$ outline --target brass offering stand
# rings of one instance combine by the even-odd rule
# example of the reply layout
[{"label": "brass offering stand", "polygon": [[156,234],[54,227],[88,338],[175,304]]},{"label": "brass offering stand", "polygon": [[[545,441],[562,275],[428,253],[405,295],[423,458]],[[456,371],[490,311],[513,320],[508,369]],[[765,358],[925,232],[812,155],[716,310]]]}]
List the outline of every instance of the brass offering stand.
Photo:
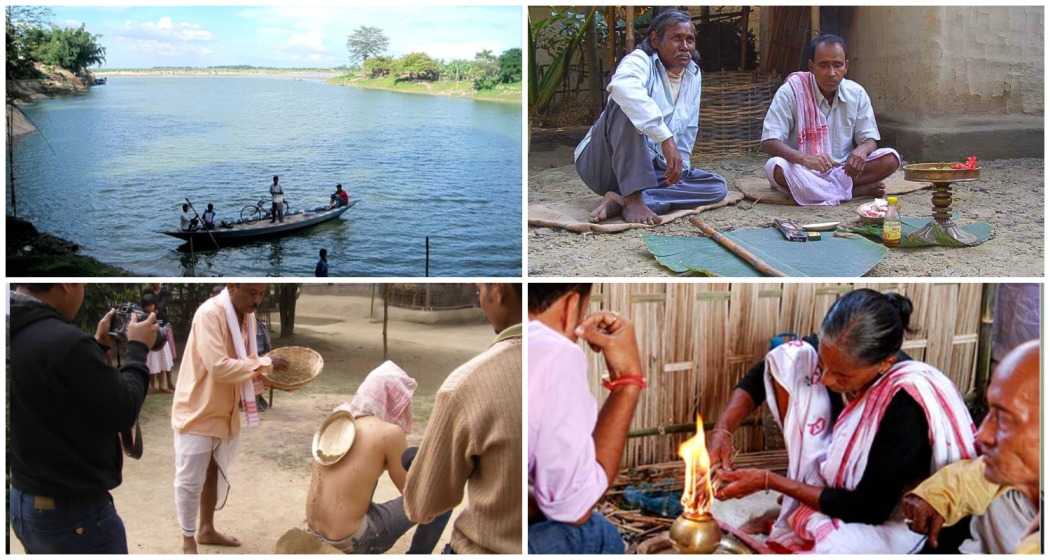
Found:
[{"label": "brass offering stand", "polygon": [[933,219],[920,230],[910,234],[907,238],[921,241],[927,244],[952,247],[965,247],[978,245],[981,241],[975,236],[965,231],[952,221],[952,197],[951,184],[956,183],[971,182],[979,179],[981,168],[971,169],[951,169],[951,163],[919,163],[904,166],[905,180],[915,182],[927,182],[932,184]]}]

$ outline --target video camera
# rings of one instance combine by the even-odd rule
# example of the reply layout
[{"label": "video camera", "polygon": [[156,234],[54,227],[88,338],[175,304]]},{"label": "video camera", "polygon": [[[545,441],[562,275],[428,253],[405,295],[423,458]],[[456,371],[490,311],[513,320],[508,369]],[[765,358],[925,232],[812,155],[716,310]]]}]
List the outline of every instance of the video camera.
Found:
[{"label": "video camera", "polygon": [[[117,306],[110,323],[109,335],[122,344],[128,341],[127,329],[132,320],[139,322],[145,320],[149,315],[136,303],[124,303]],[[162,349],[167,341],[167,333],[170,327],[167,321],[157,320],[158,330],[156,339],[150,348],[153,352]]]}]

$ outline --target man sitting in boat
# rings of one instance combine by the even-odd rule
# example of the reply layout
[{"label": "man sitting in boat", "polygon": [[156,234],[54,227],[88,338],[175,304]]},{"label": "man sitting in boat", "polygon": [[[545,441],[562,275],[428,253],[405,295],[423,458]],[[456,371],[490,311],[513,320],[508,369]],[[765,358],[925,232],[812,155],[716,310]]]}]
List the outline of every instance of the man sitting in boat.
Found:
[{"label": "man sitting in boat", "polygon": [[809,47],[809,72],[792,72],[775,94],[764,120],[761,149],[772,157],[765,163],[765,172],[772,188],[789,193],[798,205],[836,205],[856,197],[885,195],[885,186],[882,182],[901,166],[900,154],[891,148],[877,146],[880,136],[869,96],[861,85],[845,78],[848,64],[846,41],[837,35],[825,34],[814,38]]},{"label": "man sitting in boat", "polygon": [[210,230],[215,228],[215,213],[214,208],[212,203],[209,203],[206,210],[203,214],[202,217],[204,229]]},{"label": "man sitting in boat", "polygon": [[336,190],[330,197],[330,203],[329,207],[330,209],[338,207],[349,206],[349,197],[347,192],[343,190],[341,184],[336,184]]},{"label": "man sitting in boat", "polygon": [[181,231],[194,231],[200,228],[200,223],[197,217],[190,213],[190,208],[189,204],[182,204],[181,227]]}]

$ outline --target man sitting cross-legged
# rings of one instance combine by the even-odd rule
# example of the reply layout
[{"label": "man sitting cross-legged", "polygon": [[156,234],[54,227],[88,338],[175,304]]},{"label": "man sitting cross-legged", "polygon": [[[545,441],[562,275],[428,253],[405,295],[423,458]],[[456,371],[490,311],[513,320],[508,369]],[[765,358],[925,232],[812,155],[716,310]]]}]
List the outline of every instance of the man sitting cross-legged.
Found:
[{"label": "man sitting cross-legged", "polygon": [[794,72],[776,92],[763,123],[762,150],[772,156],[765,164],[765,173],[773,188],[790,194],[798,205],[836,205],[856,197],[885,195],[885,186],[881,183],[901,166],[901,156],[891,148],[878,148],[879,133],[868,94],[862,86],[846,78],[848,60],[845,40],[835,35],[819,35],[810,44],[809,72]]}]

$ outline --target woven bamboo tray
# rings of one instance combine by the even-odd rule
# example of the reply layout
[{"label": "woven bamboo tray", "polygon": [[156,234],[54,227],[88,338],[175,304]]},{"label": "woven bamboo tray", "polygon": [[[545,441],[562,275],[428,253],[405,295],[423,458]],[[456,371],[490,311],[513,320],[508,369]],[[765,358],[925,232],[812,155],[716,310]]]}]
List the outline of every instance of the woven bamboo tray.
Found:
[{"label": "woven bamboo tray", "polygon": [[289,362],[288,368],[278,371],[272,368],[267,368],[262,372],[269,385],[275,388],[288,391],[301,388],[316,378],[322,372],[324,361],[321,355],[312,349],[298,346],[275,348],[268,355],[272,357],[277,356],[282,357]]},{"label": "woven bamboo tray", "polygon": [[693,153],[700,161],[723,158],[729,156],[758,152],[761,139],[763,121],[774,94],[782,82],[778,76],[766,76],[746,71],[706,72],[702,78],[702,86],[699,136]]}]

